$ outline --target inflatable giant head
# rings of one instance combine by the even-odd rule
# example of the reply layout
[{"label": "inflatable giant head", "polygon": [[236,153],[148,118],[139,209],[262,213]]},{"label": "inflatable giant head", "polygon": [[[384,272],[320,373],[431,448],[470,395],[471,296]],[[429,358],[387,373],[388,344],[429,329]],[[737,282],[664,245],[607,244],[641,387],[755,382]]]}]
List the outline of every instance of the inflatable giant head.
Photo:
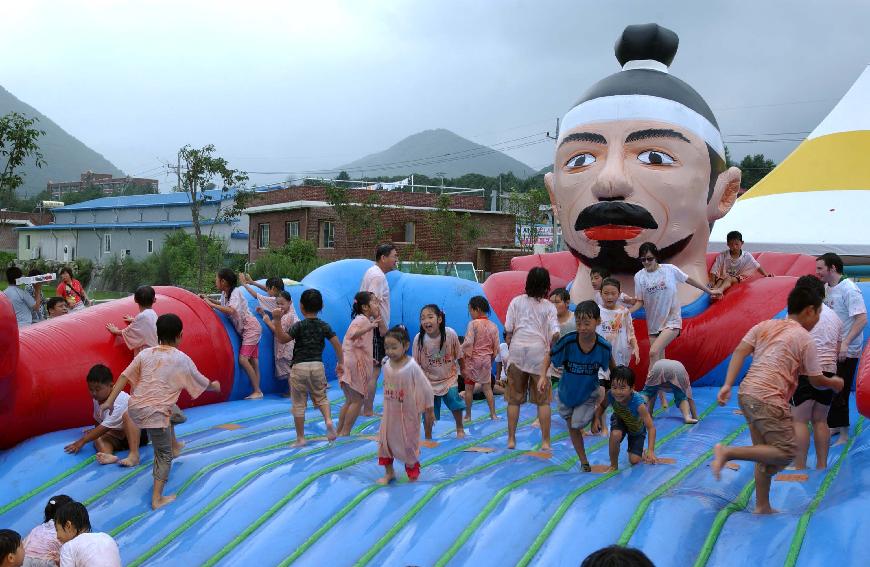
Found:
[{"label": "inflatable giant head", "polygon": [[640,244],[647,241],[655,243],[662,253],[660,263],[674,263],[697,280],[706,281],[705,257],[711,224],[729,211],[739,190],[740,172],[735,168],[726,169],[724,147],[718,124],[708,105],[692,87],[667,72],[679,46],[677,34],[655,24],[628,26],[614,48],[623,70],[604,79],[590,88],[561,121],[553,172],[544,179],[561,225],[565,243],[581,264],[571,293],[574,300],[591,296],[588,272],[590,266],[604,266],[621,279],[631,293],[632,275],[642,267],[637,257]]}]

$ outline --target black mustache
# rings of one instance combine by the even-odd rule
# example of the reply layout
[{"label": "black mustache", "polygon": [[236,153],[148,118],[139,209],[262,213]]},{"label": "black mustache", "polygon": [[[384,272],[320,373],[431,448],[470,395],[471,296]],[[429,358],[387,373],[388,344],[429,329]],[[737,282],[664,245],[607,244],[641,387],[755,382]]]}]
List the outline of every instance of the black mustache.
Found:
[{"label": "black mustache", "polygon": [[657,229],[658,225],[651,214],[641,206],[621,201],[608,201],[597,203],[586,208],[580,213],[573,228],[577,231],[598,226],[608,225],[631,226],[648,229]]}]

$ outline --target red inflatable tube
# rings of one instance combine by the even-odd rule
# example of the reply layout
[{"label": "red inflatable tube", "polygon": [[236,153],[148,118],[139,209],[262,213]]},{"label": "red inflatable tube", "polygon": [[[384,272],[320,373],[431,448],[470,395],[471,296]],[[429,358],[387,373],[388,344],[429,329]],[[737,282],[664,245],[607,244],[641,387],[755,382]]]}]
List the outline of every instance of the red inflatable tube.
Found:
[{"label": "red inflatable tube", "polygon": [[[116,379],[133,358],[122,338],[111,335],[105,328],[106,323],[113,323],[120,328],[124,328],[123,315],[134,315],[139,311],[132,297],[107,303],[18,330],[10,304],[3,297],[0,301],[0,353],[2,357],[0,364],[0,448],[9,448],[21,441],[39,434],[92,423],[92,402],[85,381],[88,370],[95,364],[102,363],[109,367]],[[204,375],[221,383],[221,394],[205,393],[193,402],[184,393],[178,403],[183,407],[208,404],[226,400],[232,390],[234,361],[231,345],[221,322],[212,310],[194,294],[179,288],[155,287],[157,293],[154,309],[158,314],[175,313],[182,319],[184,330],[180,349],[189,355]]]},{"label": "red inflatable tube", "polygon": [[855,388],[856,396],[856,402],[859,413],[866,417],[870,417],[870,349],[865,345],[856,376],[856,384]]}]

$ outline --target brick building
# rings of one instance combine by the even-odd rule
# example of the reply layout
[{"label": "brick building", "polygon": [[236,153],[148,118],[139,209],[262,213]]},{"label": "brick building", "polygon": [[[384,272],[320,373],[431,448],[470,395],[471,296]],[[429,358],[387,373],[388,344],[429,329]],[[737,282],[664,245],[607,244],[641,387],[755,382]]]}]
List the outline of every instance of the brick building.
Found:
[{"label": "brick building", "polygon": [[15,228],[45,225],[52,222],[53,217],[51,212],[35,213],[0,210],[0,251],[5,252],[17,253],[19,244],[18,245],[19,238]]},{"label": "brick building", "polygon": [[101,189],[104,195],[108,196],[121,194],[125,190],[129,188],[137,188],[142,193],[158,193],[158,181],[154,179],[123,177],[114,179],[111,174],[96,173],[89,171],[81,174],[79,181],[63,182],[47,182],[47,190],[54,199],[62,200],[63,196],[72,193],[76,193],[88,188],[93,187]]},{"label": "brick building", "polygon": [[[318,248],[318,256],[328,260],[351,258],[370,258],[374,248],[371,232],[355,237],[350,235],[329,202],[326,188],[303,186],[269,192],[259,197],[245,212],[249,217],[249,258],[253,262],[270,248],[281,248],[290,238],[297,237],[314,242]],[[488,210],[483,196],[451,195],[451,210],[470,213],[473,222],[482,229],[482,236],[475,242],[461,242],[459,253],[452,254],[445,244],[437,240],[430,222],[430,215],[435,209],[438,196],[433,194],[392,191],[377,193],[379,200],[380,221],[388,232],[387,240],[395,243],[401,256],[413,248],[422,251],[432,261],[461,261],[474,262],[479,270],[489,272],[494,271],[484,264],[491,255],[480,251],[513,245],[515,236],[515,218],[512,214]],[[372,195],[372,190],[350,189],[346,191],[350,202],[362,203]]]}]

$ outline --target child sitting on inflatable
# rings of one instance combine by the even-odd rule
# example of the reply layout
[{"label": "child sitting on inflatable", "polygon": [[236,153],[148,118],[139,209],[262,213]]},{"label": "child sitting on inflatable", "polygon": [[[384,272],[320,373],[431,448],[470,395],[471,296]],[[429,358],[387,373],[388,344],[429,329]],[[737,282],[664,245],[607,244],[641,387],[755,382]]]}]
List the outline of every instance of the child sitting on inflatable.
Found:
[{"label": "child sitting on inflatable", "polygon": [[728,233],[726,237],[728,249],[717,255],[711,268],[709,276],[710,288],[725,291],[730,287],[748,279],[755,271],[765,277],[773,277],[758,262],[751,253],[742,250],[743,242],[742,234],[736,230]]},{"label": "child sitting on inflatable", "polygon": [[842,378],[824,376],[818,361],[816,346],[809,332],[819,321],[822,299],[811,290],[797,287],[788,296],[787,319],[762,321],[748,332],[732,355],[725,381],[717,397],[719,405],[724,405],[729,401],[733,385],[747,357],[753,355],[752,363],[739,388],[738,401],[751,431],[753,442],[751,447],[715,445],[711,468],[714,476],[718,479],[725,464],[731,460],[755,461],[756,503],[755,514],[771,514],[777,512],[770,505],[769,496],[772,477],[786,467],[796,455],[794,431],[789,401],[797,386],[799,374],[806,375],[809,383],[818,388],[828,388],[838,392],[843,386]]}]

